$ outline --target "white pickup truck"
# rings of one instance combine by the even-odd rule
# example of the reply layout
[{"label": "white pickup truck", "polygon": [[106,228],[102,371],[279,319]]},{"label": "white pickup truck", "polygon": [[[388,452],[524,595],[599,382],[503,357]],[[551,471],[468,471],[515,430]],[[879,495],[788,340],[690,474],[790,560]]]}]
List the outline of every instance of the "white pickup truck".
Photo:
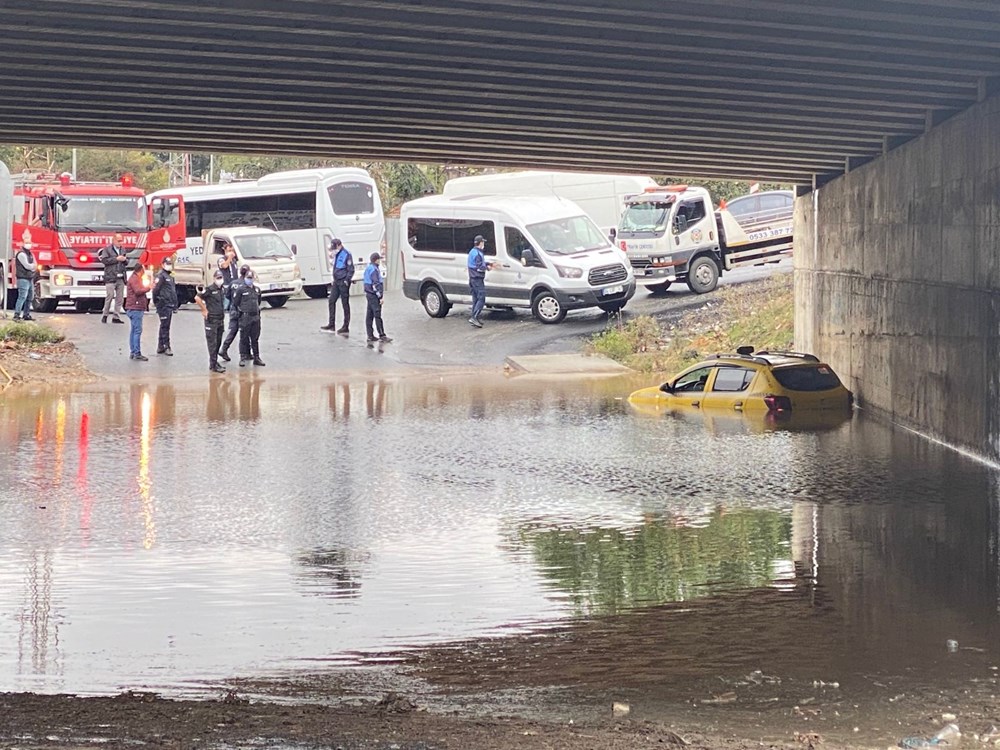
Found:
[{"label": "white pickup truck", "polygon": [[722,273],[739,267],[780,261],[792,253],[792,222],[790,217],[744,227],[724,208],[714,211],[709,193],[705,188],[683,185],[648,187],[644,192],[626,197],[626,208],[618,228],[616,239],[618,245],[627,255],[638,285],[655,292],[665,291],[675,281],[685,281],[692,291],[699,294],[714,290]]},{"label": "white pickup truck", "polygon": [[292,251],[279,234],[269,229],[258,227],[238,227],[207,230],[203,233],[202,252],[177,259],[174,272],[179,298],[183,302],[192,301],[198,287],[204,287],[212,283],[212,278],[220,260],[224,257],[224,246],[230,242],[236,251],[234,274],[238,274],[239,268],[245,264],[254,271],[254,283],[261,291],[261,296],[273,307],[282,307],[291,296],[300,292],[303,284],[301,272]]}]

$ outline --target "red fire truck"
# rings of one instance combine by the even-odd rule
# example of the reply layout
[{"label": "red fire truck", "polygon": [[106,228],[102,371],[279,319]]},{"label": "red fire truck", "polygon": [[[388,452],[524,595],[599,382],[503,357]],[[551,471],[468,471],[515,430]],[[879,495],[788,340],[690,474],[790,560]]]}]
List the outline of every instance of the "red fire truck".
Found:
[{"label": "red fire truck", "polygon": [[[104,299],[103,265],[98,259],[98,252],[111,242],[116,233],[122,234],[130,269],[138,261],[146,265],[156,265],[185,246],[185,217],[182,197],[165,195],[146,200],[143,190],[133,185],[132,175],[125,175],[120,182],[77,182],[67,172],[60,175],[44,174],[14,175],[15,214],[12,235],[12,258],[25,242],[31,242],[38,266],[33,305],[38,312],[54,312],[60,301],[72,301],[80,311],[97,308]],[[16,285],[12,261],[7,271],[13,289]]]}]

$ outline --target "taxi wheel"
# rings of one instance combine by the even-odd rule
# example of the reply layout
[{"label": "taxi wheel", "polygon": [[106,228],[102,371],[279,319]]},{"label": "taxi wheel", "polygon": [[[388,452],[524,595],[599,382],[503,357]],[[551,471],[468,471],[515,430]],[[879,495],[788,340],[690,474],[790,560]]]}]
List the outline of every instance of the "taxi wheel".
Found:
[{"label": "taxi wheel", "polygon": [[697,294],[702,294],[713,291],[717,286],[719,275],[718,268],[714,261],[704,255],[693,261],[689,268],[687,282],[691,291]]},{"label": "taxi wheel", "polygon": [[545,324],[556,324],[562,321],[565,317],[567,312],[553,293],[546,290],[539,293],[533,298],[532,305],[532,312],[538,320]]}]

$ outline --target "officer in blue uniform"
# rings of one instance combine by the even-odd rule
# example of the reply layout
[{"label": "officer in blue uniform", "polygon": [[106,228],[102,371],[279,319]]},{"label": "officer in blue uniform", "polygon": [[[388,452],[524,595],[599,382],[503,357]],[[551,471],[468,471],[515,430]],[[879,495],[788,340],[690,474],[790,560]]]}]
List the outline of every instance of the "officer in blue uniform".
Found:
[{"label": "officer in blue uniform", "polygon": [[[380,259],[380,254],[376,252],[371,254],[369,263],[364,274],[364,290],[366,295],[367,305],[366,321],[367,339],[369,344],[378,341],[387,343],[393,340],[385,334],[382,316],[382,302],[384,294],[384,285],[379,265]],[[374,337],[373,322],[379,334],[378,338]]]},{"label": "officer in blue uniform", "polygon": [[486,297],[485,284],[486,271],[493,268],[495,264],[486,262],[483,252],[485,245],[485,237],[476,234],[473,245],[468,254],[468,267],[469,283],[473,302],[471,316],[468,322],[475,327],[482,328],[480,316],[485,306]]}]

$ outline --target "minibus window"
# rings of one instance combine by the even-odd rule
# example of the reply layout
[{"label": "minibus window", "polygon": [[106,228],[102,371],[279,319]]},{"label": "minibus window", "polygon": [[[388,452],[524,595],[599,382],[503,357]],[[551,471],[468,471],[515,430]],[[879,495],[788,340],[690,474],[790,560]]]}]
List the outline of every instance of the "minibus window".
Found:
[{"label": "minibus window", "polygon": [[493,222],[462,219],[421,218],[408,218],[407,235],[411,246],[415,251],[457,254],[467,254],[473,245],[474,239],[478,234],[488,238],[483,254],[487,256],[496,256],[495,230]]}]

